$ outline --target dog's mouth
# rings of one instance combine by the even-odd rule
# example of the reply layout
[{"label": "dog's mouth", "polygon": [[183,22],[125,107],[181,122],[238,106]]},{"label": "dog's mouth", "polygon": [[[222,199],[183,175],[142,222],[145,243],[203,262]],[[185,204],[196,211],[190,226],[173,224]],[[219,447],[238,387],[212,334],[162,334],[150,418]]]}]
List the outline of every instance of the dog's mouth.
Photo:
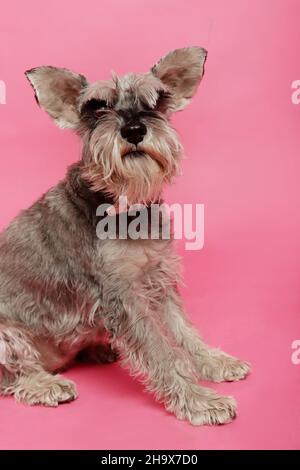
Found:
[{"label": "dog's mouth", "polygon": [[132,150],[125,152],[122,156],[122,158],[130,159],[132,160],[141,161],[146,159],[150,159],[156,162],[158,166],[161,170],[164,170],[165,166],[165,162],[164,161],[159,154],[155,154],[154,152],[148,152],[140,150]]},{"label": "dog's mouth", "polygon": [[134,158],[143,157],[147,156],[146,152],[139,150],[131,150],[126,152],[121,156],[124,157],[130,157]]},{"label": "dog's mouth", "polygon": [[166,171],[167,169],[167,163],[164,158],[160,153],[156,152],[152,149],[143,147],[144,148],[131,148],[130,150],[126,149],[122,155],[122,158],[127,159],[136,160],[137,162],[140,161],[148,159],[155,161],[160,168],[161,170]]}]

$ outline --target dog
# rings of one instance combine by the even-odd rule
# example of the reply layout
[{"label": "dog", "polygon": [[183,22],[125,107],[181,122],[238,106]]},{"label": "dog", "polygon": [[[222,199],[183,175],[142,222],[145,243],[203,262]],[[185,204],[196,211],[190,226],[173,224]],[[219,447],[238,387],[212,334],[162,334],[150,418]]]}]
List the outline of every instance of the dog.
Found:
[{"label": "dog", "polygon": [[62,68],[42,66],[24,72],[34,91],[37,104],[49,114],[59,127],[72,129],[82,138],[82,158],[68,169],[66,177],[29,208],[16,217],[0,237],[0,364],[1,374],[0,393],[31,405],[55,406],[77,398],[76,384],[58,374],[78,357],[96,362],[112,362],[118,359],[145,383],[146,388],[178,418],[196,425],[228,423],[236,416],[236,404],[234,398],[221,396],[212,390],[198,385],[199,380],[218,382],[242,380],[250,371],[250,365],[206,344],[186,317],[178,289],[180,267],[178,258],[174,252],[172,239],[126,239],[121,237],[102,239],[96,236],[97,209],[102,203],[114,208],[119,197],[126,195],[128,205],[142,204],[149,209],[154,203],[161,202],[162,188],[179,173],[182,149],[177,135],[170,122],[172,113],[183,109],[193,97],[203,76],[207,52],[198,46],[173,50],[161,59],[145,74],[132,73],[119,77],[113,74],[112,79],[90,84],[84,76]]}]

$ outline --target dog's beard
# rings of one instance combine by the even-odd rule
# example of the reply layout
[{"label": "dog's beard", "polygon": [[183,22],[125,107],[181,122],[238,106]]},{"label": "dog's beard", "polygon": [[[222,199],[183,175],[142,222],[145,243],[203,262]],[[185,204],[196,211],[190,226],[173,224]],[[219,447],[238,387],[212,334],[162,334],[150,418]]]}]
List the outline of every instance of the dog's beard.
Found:
[{"label": "dog's beard", "polygon": [[164,120],[152,119],[147,119],[147,134],[142,142],[137,146],[128,143],[120,137],[119,123],[112,119],[107,119],[88,136],[84,136],[84,158],[85,164],[83,172],[83,176],[90,184],[93,191],[103,191],[112,196],[117,201],[120,196],[126,196],[129,204],[141,203],[148,204],[159,200],[164,183],[171,181],[173,176],[178,175],[181,147],[175,132]]}]

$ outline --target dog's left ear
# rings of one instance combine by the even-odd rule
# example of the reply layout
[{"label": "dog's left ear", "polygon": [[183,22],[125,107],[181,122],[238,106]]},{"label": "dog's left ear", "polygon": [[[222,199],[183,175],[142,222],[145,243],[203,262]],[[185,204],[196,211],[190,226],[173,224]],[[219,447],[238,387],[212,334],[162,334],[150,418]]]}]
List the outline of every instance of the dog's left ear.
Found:
[{"label": "dog's left ear", "polygon": [[42,66],[26,71],[25,74],[34,89],[36,99],[39,105],[52,117],[59,127],[75,129],[79,123],[78,100],[81,90],[88,84],[86,78],[82,75],[74,73],[66,69],[49,66]]},{"label": "dog's left ear", "polygon": [[186,48],[178,49],[171,52],[161,59],[150,71],[161,80],[168,88],[171,92],[173,96],[172,111],[178,111],[182,109],[188,104],[195,93],[200,82],[204,74],[204,66],[207,55],[207,51],[205,49],[198,47],[188,47]]}]

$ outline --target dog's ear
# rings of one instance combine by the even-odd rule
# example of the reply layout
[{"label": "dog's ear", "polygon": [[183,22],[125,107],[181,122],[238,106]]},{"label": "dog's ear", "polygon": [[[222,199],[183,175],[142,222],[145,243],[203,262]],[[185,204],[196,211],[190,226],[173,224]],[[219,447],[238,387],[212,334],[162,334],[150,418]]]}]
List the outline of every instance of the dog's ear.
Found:
[{"label": "dog's ear", "polygon": [[64,128],[69,128],[73,129],[77,127],[79,121],[78,104],[78,98],[81,91],[88,84],[86,78],[82,75],[74,73],[66,69],[49,66],[42,66],[26,71],[25,74],[34,89],[36,99],[39,105],[52,117],[59,127]]},{"label": "dog's ear", "polygon": [[205,49],[198,47],[188,47],[186,48],[178,49],[171,52],[157,62],[157,63],[150,71],[161,80],[168,88],[171,92],[173,96],[172,111],[178,111],[182,109],[188,104],[195,93],[200,82],[204,74],[204,64],[207,56],[207,52]]}]

